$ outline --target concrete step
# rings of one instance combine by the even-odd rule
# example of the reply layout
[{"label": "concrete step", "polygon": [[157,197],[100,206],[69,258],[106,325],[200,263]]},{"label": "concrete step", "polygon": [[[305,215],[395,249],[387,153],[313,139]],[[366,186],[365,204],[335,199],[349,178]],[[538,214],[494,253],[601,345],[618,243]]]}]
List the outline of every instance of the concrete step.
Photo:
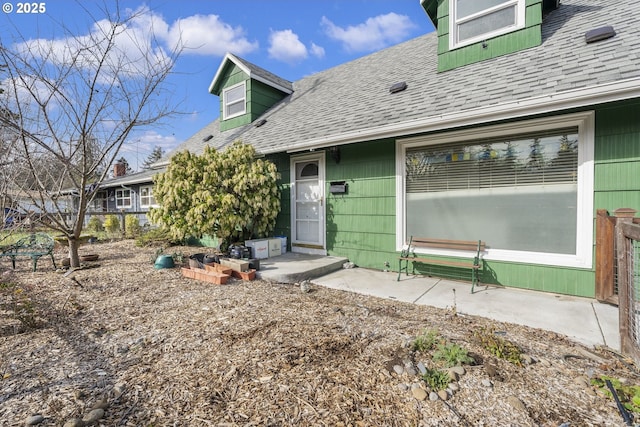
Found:
[{"label": "concrete step", "polygon": [[255,273],[258,279],[281,283],[298,283],[304,280],[311,280],[342,269],[343,264],[349,261],[347,258],[341,257],[313,255],[288,252],[282,255],[260,260],[260,270]]}]

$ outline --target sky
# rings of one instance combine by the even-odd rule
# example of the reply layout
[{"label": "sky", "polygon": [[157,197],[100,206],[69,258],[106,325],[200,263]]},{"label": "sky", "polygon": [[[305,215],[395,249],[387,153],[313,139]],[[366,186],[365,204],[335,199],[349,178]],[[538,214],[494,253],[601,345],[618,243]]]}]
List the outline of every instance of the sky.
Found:
[{"label": "sky", "polygon": [[142,37],[155,36],[156,48],[167,52],[180,41],[185,48],[174,64],[174,72],[167,81],[171,89],[168,100],[175,105],[176,114],[160,124],[131,134],[121,152],[134,170],[138,170],[155,146],[168,152],[219,116],[219,98],[208,93],[208,88],[225,54],[230,52],[292,82],[368,54],[433,31],[433,26],[417,0],[154,0],[142,1],[122,0],[118,3],[111,0],[50,0],[38,3],[38,8],[26,13],[25,6],[35,4],[3,0],[0,16],[0,40],[3,44],[34,40],[64,46],[65,42],[61,24],[77,36],[83,36],[95,31],[95,23],[105,17],[101,11],[105,6],[113,10],[117,3],[122,14],[140,13],[126,28]]}]

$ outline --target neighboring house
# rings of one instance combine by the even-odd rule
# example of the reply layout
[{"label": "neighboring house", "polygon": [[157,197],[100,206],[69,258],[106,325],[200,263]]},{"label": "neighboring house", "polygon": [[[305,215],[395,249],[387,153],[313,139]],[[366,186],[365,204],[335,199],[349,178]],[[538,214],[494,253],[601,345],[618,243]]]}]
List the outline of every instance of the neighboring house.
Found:
[{"label": "neighboring house", "polygon": [[[478,2],[459,0],[423,0],[421,4],[436,27],[437,31],[290,83],[230,53],[225,56],[209,89],[220,98],[220,117],[177,148],[201,153],[205,144],[222,149],[237,140],[247,143],[276,164],[282,176],[283,203],[274,234],[288,236],[292,251],[345,256],[359,266],[380,269],[396,265],[398,253],[410,236],[486,241],[482,282],[590,297],[594,297],[594,218],[596,209],[640,208],[640,5],[637,1],[562,0],[497,0]],[[456,252],[437,252],[442,255],[455,256]]]},{"label": "neighboring house", "polygon": [[164,170],[161,169],[150,169],[135,173],[129,174],[125,174],[121,165],[116,164],[114,167],[114,177],[101,183],[100,188],[88,209],[87,216],[87,221],[92,215],[119,214],[123,213],[137,216],[141,225],[150,223],[145,213],[151,208],[157,206],[156,202],[153,196],[153,176]]}]

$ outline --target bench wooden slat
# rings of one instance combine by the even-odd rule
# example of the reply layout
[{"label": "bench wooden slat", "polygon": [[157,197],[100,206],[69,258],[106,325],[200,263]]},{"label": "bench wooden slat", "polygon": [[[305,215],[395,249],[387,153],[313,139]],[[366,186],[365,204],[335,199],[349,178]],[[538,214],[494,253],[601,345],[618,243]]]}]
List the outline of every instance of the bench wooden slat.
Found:
[{"label": "bench wooden slat", "polygon": [[[417,237],[411,236],[406,249],[403,250],[399,258],[398,282],[403,269],[408,276],[408,265],[411,261],[413,268],[413,274],[415,274],[415,267],[416,263],[444,266],[471,270],[472,288],[472,294],[478,279],[478,271],[481,267],[480,253],[484,251],[486,247],[485,243],[481,241],[471,241]],[[454,256],[456,258],[465,258],[468,260],[453,260],[437,258],[427,258],[415,253],[415,248],[443,249],[469,252],[467,253]],[[401,267],[404,260],[406,267]]]},{"label": "bench wooden slat", "polygon": [[412,257],[400,257],[399,259],[415,262],[438,265],[449,266],[464,268],[479,268],[479,266],[474,264],[471,262],[453,261],[440,259]]}]

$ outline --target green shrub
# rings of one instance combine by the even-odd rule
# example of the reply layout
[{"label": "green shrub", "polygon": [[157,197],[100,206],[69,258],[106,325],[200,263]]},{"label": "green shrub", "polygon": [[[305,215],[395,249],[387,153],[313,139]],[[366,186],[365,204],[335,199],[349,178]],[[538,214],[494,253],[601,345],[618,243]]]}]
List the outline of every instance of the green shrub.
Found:
[{"label": "green shrub", "polygon": [[137,217],[138,216],[131,215],[127,215],[125,219],[125,224],[126,236],[132,238],[136,237],[141,234],[142,228]]},{"label": "green shrub", "polygon": [[411,343],[411,349],[414,351],[426,352],[434,348],[435,346],[441,339],[438,335],[437,331],[433,330],[424,330],[422,334],[417,336],[415,340]]},{"label": "green shrub", "polygon": [[638,386],[623,384],[620,380],[613,377],[603,375],[591,378],[591,384],[599,389],[607,397],[614,398],[606,383],[607,380],[609,380],[623,406],[629,411],[636,413],[640,413],[640,386]]},{"label": "green shrub", "polygon": [[496,335],[494,329],[484,329],[484,328],[479,331],[473,332],[482,347],[498,358],[506,360],[517,366],[521,366],[522,362],[521,358],[522,354],[522,350],[514,343]]},{"label": "green shrub", "polygon": [[433,361],[442,361],[447,367],[451,367],[466,364],[472,364],[475,360],[468,355],[468,351],[457,344],[453,343],[441,343],[437,345],[437,350],[433,354]]},{"label": "green shrub", "polygon": [[449,373],[438,369],[434,369],[426,368],[426,372],[422,376],[422,378],[427,384],[431,390],[437,392],[437,391],[446,389],[449,384],[451,380]]},{"label": "green shrub", "polygon": [[116,215],[107,215],[104,222],[104,229],[109,233],[113,234],[117,233],[120,229],[120,222]]},{"label": "green shrub", "polygon": [[87,230],[98,233],[104,231],[104,227],[102,222],[99,217],[95,216],[94,216],[89,219],[87,226]]}]

